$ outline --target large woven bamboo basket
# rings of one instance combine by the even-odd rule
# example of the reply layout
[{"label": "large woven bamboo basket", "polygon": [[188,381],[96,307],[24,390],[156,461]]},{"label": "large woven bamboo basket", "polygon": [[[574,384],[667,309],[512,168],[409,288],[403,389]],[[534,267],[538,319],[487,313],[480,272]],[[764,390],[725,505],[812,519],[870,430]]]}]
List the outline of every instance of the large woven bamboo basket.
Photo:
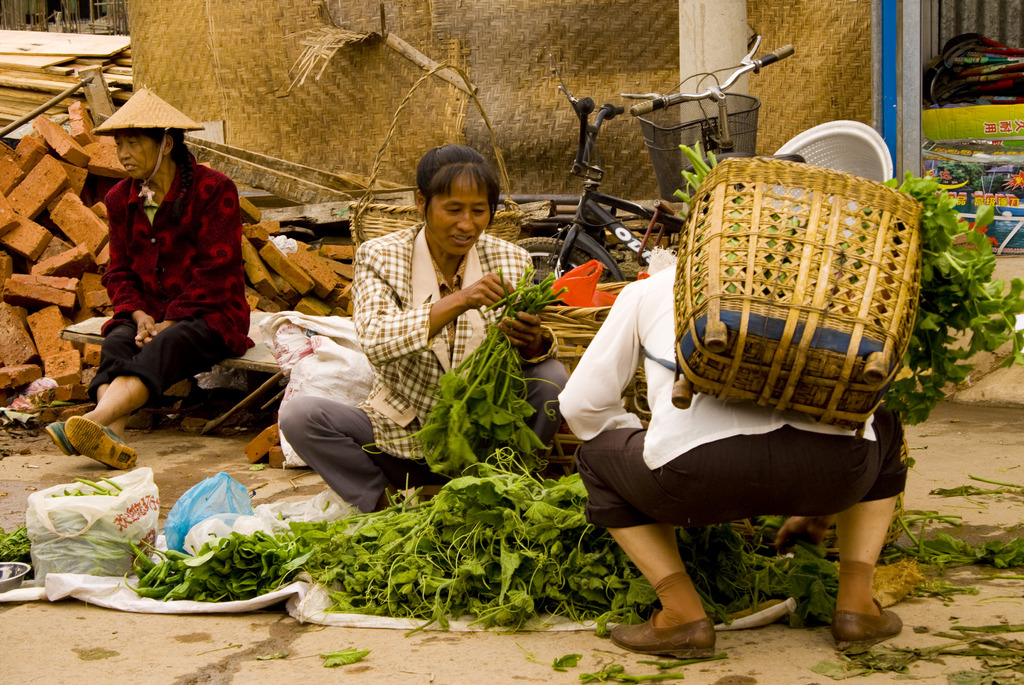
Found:
[{"label": "large woven bamboo basket", "polygon": [[680,243],[675,289],[677,357],[683,375],[672,397],[678,406],[687,406],[692,391],[800,411],[827,423],[856,429],[873,413],[897,373],[914,325],[920,286],[920,205],[908,196],[886,186],[845,173],[799,163],[755,158],[725,160],[711,171],[696,193]]}]

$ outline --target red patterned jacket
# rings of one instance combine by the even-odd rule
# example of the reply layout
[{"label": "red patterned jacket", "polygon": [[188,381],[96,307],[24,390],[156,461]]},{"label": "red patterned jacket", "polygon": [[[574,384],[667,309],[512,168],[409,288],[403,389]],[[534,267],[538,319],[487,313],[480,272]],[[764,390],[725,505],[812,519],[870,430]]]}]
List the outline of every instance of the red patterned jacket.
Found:
[{"label": "red patterned jacket", "polygon": [[114,318],[131,318],[132,311],[143,310],[157,321],[201,318],[222,338],[232,354],[241,355],[254,343],[247,337],[251,316],[244,294],[244,276],[241,248],[242,228],[237,190],[230,179],[219,172],[196,164],[193,159],[194,177],[190,201],[180,222],[171,221],[171,208],[179,192],[181,178],[180,167],[151,225],[138,195],[141,183],[131,179],[122,180],[109,191],[105,198],[110,224],[110,262],[102,278],[115,312]]}]

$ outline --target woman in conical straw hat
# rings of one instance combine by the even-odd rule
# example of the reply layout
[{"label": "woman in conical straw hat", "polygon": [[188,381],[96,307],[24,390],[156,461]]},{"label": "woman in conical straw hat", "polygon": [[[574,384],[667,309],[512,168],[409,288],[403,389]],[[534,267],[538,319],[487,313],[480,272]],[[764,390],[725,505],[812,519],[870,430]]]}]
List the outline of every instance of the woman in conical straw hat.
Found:
[{"label": "woman in conical straw hat", "polygon": [[114,136],[120,161],[130,175],[112,188],[105,198],[110,224],[110,263],[102,277],[115,313],[104,326],[100,367],[89,388],[97,407],[83,416],[48,425],[47,432],[64,454],[88,456],[112,468],[129,469],[135,464],[136,452],[123,441],[123,431],[130,415],[176,382],[208,369],[225,357],[241,355],[253,342],[248,338],[249,310],[244,294],[244,275],[241,254],[241,224],[238,195],[234,183],[222,173],[198,165],[184,143],[184,132],[203,128],[152,92],[143,88],[93,133]]}]

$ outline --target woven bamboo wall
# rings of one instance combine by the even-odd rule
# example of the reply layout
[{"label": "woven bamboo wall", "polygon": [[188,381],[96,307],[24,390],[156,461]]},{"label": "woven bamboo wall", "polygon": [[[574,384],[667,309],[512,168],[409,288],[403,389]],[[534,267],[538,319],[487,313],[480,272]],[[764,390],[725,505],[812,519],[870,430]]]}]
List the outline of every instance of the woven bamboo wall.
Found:
[{"label": "woven bamboo wall", "polygon": [[[378,41],[351,44],[337,51],[318,81],[314,74],[290,89],[293,68],[304,51],[303,39],[316,30],[334,26],[364,33],[380,30],[379,3],[373,0],[331,0],[323,7],[314,0],[282,0],[272,3],[184,0],[128,0],[136,84],[149,87],[194,118],[204,121],[225,120],[226,143],[328,171],[369,175],[395,111],[424,71]],[[437,62],[452,61],[466,66],[507,163],[513,193],[561,193],[579,191],[579,181],[567,175],[576,146],[577,124],[551,70],[550,49],[572,94],[624,105],[620,92],[666,91],[678,82],[678,0],[392,0],[386,4],[388,29]],[[870,0],[768,2],[748,1],[748,24],[765,35],[764,46],[795,43],[799,57],[751,78],[751,91],[763,99],[760,150],[771,152],[794,134],[824,120],[843,118],[870,121]],[[424,150],[441,142],[466,142],[490,156],[491,139],[469,96],[443,81],[430,79],[413,94],[379,168],[381,178],[411,185],[415,164]],[[607,123],[599,142],[606,191],[630,197],[656,197],[657,188],[638,124],[627,115]]]},{"label": "woven bamboo wall", "polygon": [[[288,92],[290,69],[302,53],[301,36],[324,24],[312,0],[283,0],[273,3],[204,2],[181,0],[154,3],[129,0],[136,82],[150,87],[195,119],[226,121],[226,143],[328,170],[368,174],[397,106],[424,71],[380,43],[352,45],[339,50],[318,82],[312,78]],[[619,92],[671,87],[676,82],[677,0],[595,0],[567,3],[556,0],[402,0],[387,3],[387,29],[438,62],[461,56],[479,90],[478,98],[494,125],[515,192],[567,193],[579,187],[567,174],[575,148],[575,121],[551,74],[547,48],[551,48],[573,93],[620,103]],[[488,155],[491,147],[487,131],[468,96],[443,81],[433,80],[416,91],[382,163],[381,177],[411,184],[415,163],[426,148],[446,141],[467,142]],[[601,147],[610,191],[638,197],[655,195],[655,184],[638,126],[628,116],[610,123]],[[332,23],[361,32],[380,30],[378,3],[367,0],[333,0],[328,9]],[[663,17],[655,39],[650,30],[651,16]]]},{"label": "woven bamboo wall", "polygon": [[771,153],[796,134],[811,127],[831,120],[846,119],[872,124],[871,77],[871,0],[791,0],[787,2],[747,0],[748,25],[763,36],[762,45],[772,49],[788,43],[793,44],[796,51],[793,57],[750,77],[750,93],[762,99],[759,121],[758,152]]}]

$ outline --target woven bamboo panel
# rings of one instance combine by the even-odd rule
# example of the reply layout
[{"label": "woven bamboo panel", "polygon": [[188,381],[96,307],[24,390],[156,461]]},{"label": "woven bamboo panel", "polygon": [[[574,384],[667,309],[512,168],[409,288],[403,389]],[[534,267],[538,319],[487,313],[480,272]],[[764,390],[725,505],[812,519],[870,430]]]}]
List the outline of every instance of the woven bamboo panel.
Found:
[{"label": "woven bamboo panel", "polygon": [[757,151],[770,154],[799,132],[830,120],[847,119],[872,125],[871,80],[871,0],[793,0],[789,2],[759,2],[747,0],[748,25],[763,37],[762,45],[770,49],[786,44],[794,44],[795,56],[750,77],[750,93],[762,100]]},{"label": "woven bamboo panel", "polygon": [[712,170],[696,193],[683,235],[675,283],[677,360],[693,391],[808,413],[824,423],[857,428],[874,411],[898,371],[915,321],[920,283],[920,205],[905,194],[866,179],[805,164],[765,159],[727,159]]},{"label": "woven bamboo panel", "polygon": [[[318,81],[314,74],[289,91],[294,75],[290,71],[304,53],[303,37],[330,25],[364,33],[380,30],[379,3],[366,0],[332,0],[323,13],[312,0],[246,4],[176,0],[157,3],[129,0],[136,79],[199,121],[224,120],[228,144],[323,169],[368,175],[394,112],[423,70],[376,39],[351,44],[336,51]],[[550,48],[573,94],[628,105],[618,94],[671,88],[678,80],[677,0],[592,0],[583,3],[537,0],[510,2],[495,0],[399,0],[387,3],[387,29],[436,62],[465,63],[507,161],[513,193],[559,193],[578,191],[578,180],[568,176],[576,145],[576,121],[551,72]],[[490,136],[467,94],[435,78],[429,86],[419,88],[382,165],[380,179],[412,184],[416,162],[427,148],[445,142],[466,142],[492,159]],[[605,126],[599,144],[607,191],[629,197],[655,197],[656,184],[637,123],[625,115]]]},{"label": "woven bamboo panel", "polygon": [[[284,0],[272,3],[212,3],[184,0],[155,3],[129,0],[136,84],[150,88],[198,121],[224,120],[227,144],[329,171],[347,171],[368,176],[397,106],[424,71],[377,39],[352,44],[337,50],[318,80],[311,74],[302,85],[293,86],[292,70],[304,52],[303,38],[335,24],[311,0]],[[407,109],[401,127],[402,135],[383,161],[380,178],[411,184],[416,162],[427,148],[446,142],[462,142],[462,117],[467,96],[443,81],[434,80],[418,88],[416,106]],[[428,33],[429,19],[418,3],[402,2],[389,18],[388,28],[403,32],[409,42]],[[378,2],[346,2],[345,28],[367,32],[380,29]],[[449,56],[429,47],[424,50],[440,62]]]}]

